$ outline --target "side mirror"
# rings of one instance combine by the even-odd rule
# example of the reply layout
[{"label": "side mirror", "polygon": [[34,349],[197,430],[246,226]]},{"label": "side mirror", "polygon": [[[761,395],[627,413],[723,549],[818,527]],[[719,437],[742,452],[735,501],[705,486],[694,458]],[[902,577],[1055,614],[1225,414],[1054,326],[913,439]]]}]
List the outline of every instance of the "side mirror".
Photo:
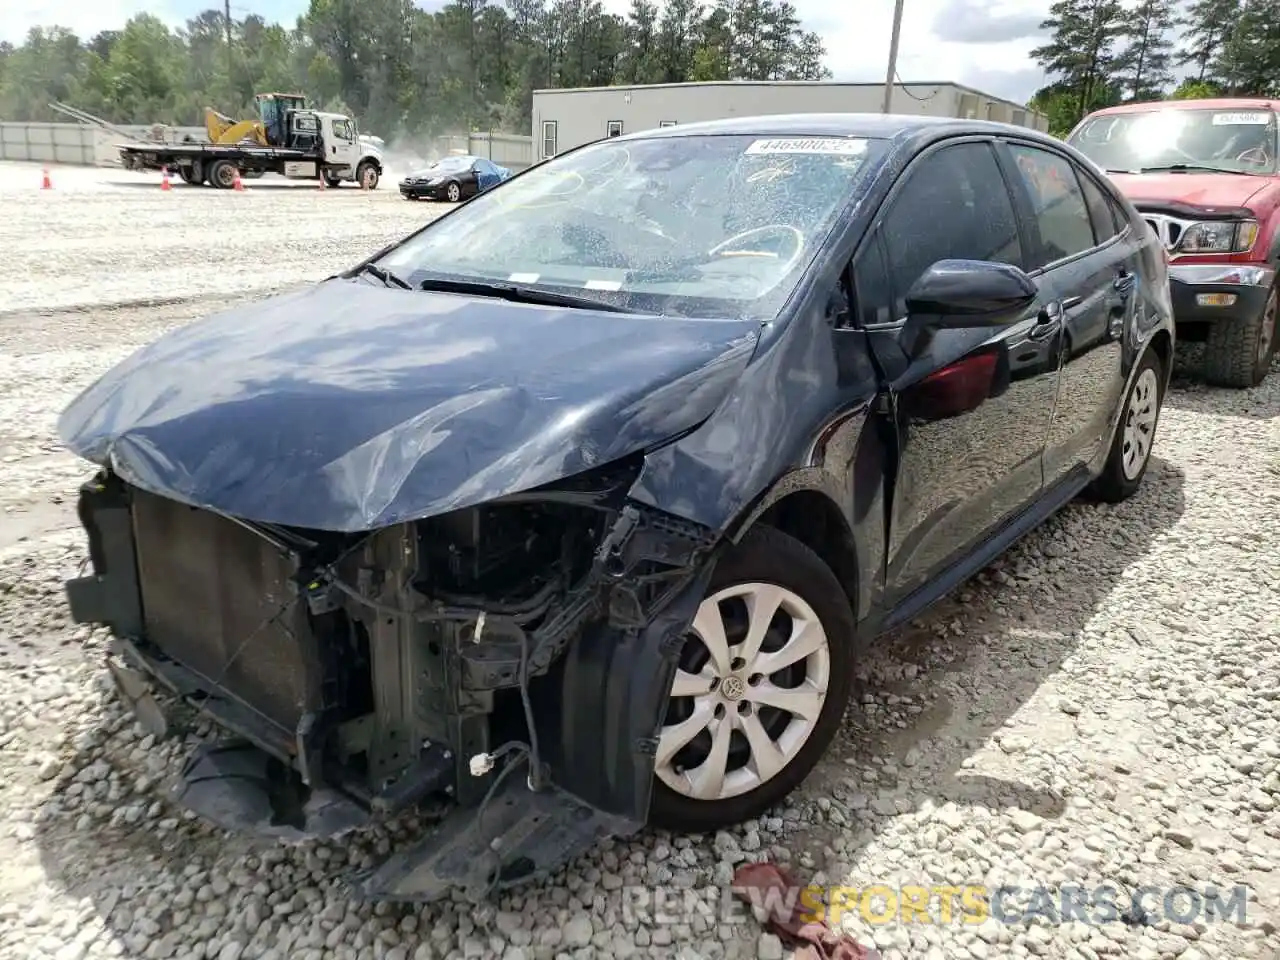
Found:
[{"label": "side mirror", "polygon": [[967,328],[1002,325],[1008,322],[1011,314],[1024,309],[1036,300],[1038,291],[1034,283],[1022,269],[1012,265],[986,261],[951,259],[938,261],[919,278],[907,293],[906,302],[909,315],[922,317],[921,326],[934,329]]}]

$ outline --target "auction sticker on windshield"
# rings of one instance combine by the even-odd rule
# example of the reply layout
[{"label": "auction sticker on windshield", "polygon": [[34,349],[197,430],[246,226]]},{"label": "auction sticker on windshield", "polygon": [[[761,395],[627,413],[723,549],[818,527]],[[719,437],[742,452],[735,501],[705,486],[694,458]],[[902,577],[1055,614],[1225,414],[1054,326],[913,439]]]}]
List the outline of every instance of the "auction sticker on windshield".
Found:
[{"label": "auction sticker on windshield", "polygon": [[1265,111],[1247,112],[1215,113],[1212,119],[1212,125],[1266,125],[1271,121],[1272,113]]},{"label": "auction sticker on windshield", "polygon": [[821,138],[765,139],[754,141],[743,153],[750,155],[775,154],[812,154],[846,156],[859,155],[866,152],[868,142],[864,139],[840,138]]}]

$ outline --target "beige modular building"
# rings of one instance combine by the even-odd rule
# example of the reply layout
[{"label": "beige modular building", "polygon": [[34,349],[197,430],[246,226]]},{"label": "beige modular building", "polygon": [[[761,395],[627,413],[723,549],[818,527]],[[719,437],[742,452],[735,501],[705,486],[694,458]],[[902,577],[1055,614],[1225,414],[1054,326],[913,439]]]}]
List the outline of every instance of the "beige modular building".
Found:
[{"label": "beige modular building", "polygon": [[[533,94],[532,109],[534,159],[541,160],[590,141],[659,127],[740,116],[794,113],[879,113],[883,102],[884,84],[817,81],[730,81],[536,90]],[[903,114],[987,119],[1047,130],[1047,118],[1019,104],[952,82],[913,82],[894,86],[890,111]]]}]

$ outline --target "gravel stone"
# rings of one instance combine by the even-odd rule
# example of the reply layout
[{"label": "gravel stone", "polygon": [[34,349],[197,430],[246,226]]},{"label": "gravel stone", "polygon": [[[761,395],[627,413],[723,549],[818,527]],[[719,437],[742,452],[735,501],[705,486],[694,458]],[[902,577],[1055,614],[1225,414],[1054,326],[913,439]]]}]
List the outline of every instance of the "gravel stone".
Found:
[{"label": "gravel stone", "polygon": [[[685,893],[718,905],[737,865],[762,858],[788,865],[802,880],[837,885],[1005,885],[1054,891],[1072,883],[1105,884],[1127,893],[1142,887],[1249,888],[1247,922],[1161,916],[1159,898],[1146,898],[1147,922],[936,924],[867,926],[853,909],[843,925],[887,960],[962,958],[1273,960],[1280,956],[1280,564],[1280,372],[1254,391],[1211,390],[1191,378],[1200,348],[1183,344],[1142,491],[1121,506],[1074,503],[924,615],[879,642],[859,665],[857,703],[829,755],[793,797],[758,820],[702,838],[647,831],[629,840],[606,842],[547,881],[505,893],[480,909],[459,897],[422,907],[350,902],[335,879],[414,842],[424,823],[391,823],[333,844],[257,845],[224,834],[168,802],[166,782],[201,729],[157,743],[126,714],[101,667],[105,633],[70,623],[61,586],[86,559],[75,515],[75,488],[92,472],[59,446],[56,416],[97,374],[170,328],[281,287],[332,275],[444,210],[444,205],[402,202],[394,191],[317,190],[252,179],[243,195],[177,185],[165,194],[156,175],[54,168],[54,191],[39,191],[39,166],[0,164],[0,245],[9,258],[0,286],[0,634],[0,956],[44,960],[589,960],[611,957],[781,960],[788,952],[750,916],[678,911]],[[638,888],[665,898],[646,913],[635,906]]]}]

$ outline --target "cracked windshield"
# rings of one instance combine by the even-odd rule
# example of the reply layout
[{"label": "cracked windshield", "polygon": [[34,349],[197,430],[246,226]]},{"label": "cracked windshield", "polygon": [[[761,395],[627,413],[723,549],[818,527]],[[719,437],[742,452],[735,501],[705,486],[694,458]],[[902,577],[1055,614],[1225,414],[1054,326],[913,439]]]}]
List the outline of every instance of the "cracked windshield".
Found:
[{"label": "cracked windshield", "polygon": [[884,148],[884,141],[836,137],[787,139],[721,135],[658,138],[590,147],[549,162],[429,228],[381,260],[380,265],[412,283],[441,279],[510,283],[558,289],[636,311],[686,316],[770,318],[791,290]]},{"label": "cracked windshield", "polygon": [[1068,142],[1110,173],[1134,173],[1185,169],[1190,172],[1221,172],[1255,174],[1272,174],[1276,172],[1277,142],[1276,114],[1269,110],[1160,110],[1099,116],[1088,121],[1069,138]]}]

